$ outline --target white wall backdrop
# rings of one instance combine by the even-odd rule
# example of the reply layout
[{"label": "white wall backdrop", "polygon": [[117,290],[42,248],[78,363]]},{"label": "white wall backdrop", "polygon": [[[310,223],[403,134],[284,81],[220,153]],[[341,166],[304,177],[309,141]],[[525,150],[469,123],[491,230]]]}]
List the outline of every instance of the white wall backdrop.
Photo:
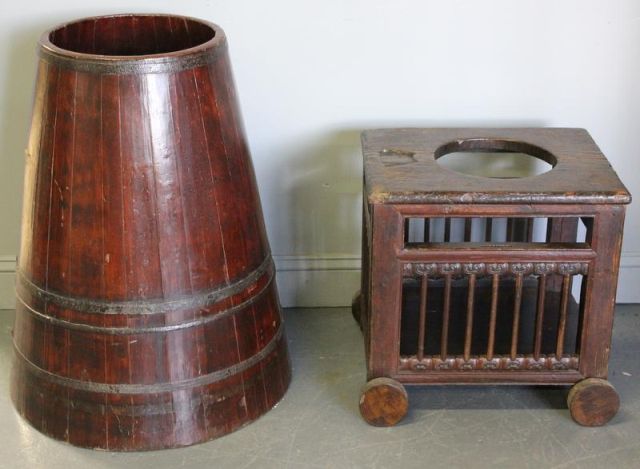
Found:
[{"label": "white wall backdrop", "polygon": [[[640,196],[640,3],[636,0],[492,0],[330,0],[316,1],[274,0],[266,1],[230,0],[116,0],[93,2],[24,0],[20,2],[2,1],[0,12],[0,307],[11,307],[13,275],[18,244],[24,154],[34,82],[36,40],[42,30],[57,23],[82,16],[122,12],[161,12],[191,15],[214,21],[226,29],[237,85],[258,178],[272,248],[279,270],[279,285],[284,305],[346,305],[357,286],[359,263],[361,168],[359,133],[364,128],[393,126],[564,126],[588,128],[631,192]],[[618,300],[640,302],[640,239],[640,205],[634,204],[628,213]]]}]

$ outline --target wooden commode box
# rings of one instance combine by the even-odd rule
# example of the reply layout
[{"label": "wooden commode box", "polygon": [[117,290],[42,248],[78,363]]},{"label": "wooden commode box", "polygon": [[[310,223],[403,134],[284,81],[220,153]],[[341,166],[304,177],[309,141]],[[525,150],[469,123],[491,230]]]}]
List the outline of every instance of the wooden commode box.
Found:
[{"label": "wooden commode box", "polygon": [[[404,384],[510,384],[573,385],[567,401],[573,418],[582,425],[602,425],[615,415],[620,403],[616,392],[606,380],[625,208],[632,198],[588,133],[581,129],[540,128],[532,129],[440,129],[391,129],[366,131],[362,137],[364,156],[364,202],[361,294],[354,299],[354,313],[364,331],[368,378],[359,403],[363,418],[374,425],[394,425],[405,415],[408,405]],[[518,177],[512,166],[540,172],[540,164],[550,169],[534,176]]]}]

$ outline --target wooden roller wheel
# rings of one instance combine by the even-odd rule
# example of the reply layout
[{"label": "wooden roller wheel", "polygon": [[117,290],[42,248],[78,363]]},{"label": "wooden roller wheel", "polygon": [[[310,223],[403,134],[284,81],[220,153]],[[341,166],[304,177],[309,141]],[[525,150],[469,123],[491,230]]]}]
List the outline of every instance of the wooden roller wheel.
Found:
[{"label": "wooden roller wheel", "polygon": [[373,379],[366,384],[363,389],[360,398],[360,411],[363,418],[366,422],[374,426],[386,427],[395,425],[406,415],[408,408],[408,396],[403,385],[393,379],[382,377]]},{"label": "wooden roller wheel", "polygon": [[605,424],[614,417],[618,410],[620,402],[619,397],[614,387],[607,381],[603,379],[593,378],[589,378],[576,383],[570,390],[567,400],[568,406],[572,417],[578,424],[586,426],[600,426]]},{"label": "wooden roller wheel", "polygon": [[353,317],[360,326],[362,329],[361,317],[361,313],[362,309],[361,306],[361,292],[362,291],[358,290],[353,298],[351,308]]}]

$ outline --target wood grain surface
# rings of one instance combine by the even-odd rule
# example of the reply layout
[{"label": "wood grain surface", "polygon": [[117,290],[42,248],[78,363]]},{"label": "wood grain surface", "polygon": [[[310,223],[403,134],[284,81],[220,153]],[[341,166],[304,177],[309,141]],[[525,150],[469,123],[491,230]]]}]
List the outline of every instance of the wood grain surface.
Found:
[{"label": "wood grain surface", "polygon": [[371,425],[384,427],[396,425],[403,419],[408,410],[408,396],[404,386],[394,380],[384,377],[370,380],[364,387],[361,393],[359,406],[361,414],[364,420]]},{"label": "wood grain surface", "polygon": [[240,115],[224,34],[218,26],[194,19],[162,15],[124,15],[80,20],[42,35],[32,127],[28,147],[22,237],[17,286],[18,307],[14,333],[15,359],[12,394],[17,410],[39,431],[75,445],[112,450],[145,450],[189,445],[228,433],[259,417],[281,399],[290,381],[290,367],[271,259],[254,173]]},{"label": "wood grain surface", "polygon": [[[584,425],[602,425],[616,413],[618,402],[616,391],[606,382],[625,210],[632,198],[587,132],[582,129],[542,128],[532,129],[431,128],[427,129],[384,129],[365,131],[362,136],[364,157],[363,272],[360,294],[352,309],[364,333],[369,383],[383,378],[404,384],[508,384],[575,385],[568,403],[575,420]],[[520,178],[492,178],[460,174],[440,166],[436,159],[451,152],[530,153],[554,166],[545,174]],[[370,409],[384,409],[382,390],[373,386],[362,395],[372,394],[363,419],[375,425],[379,416]],[[543,222],[535,234],[535,222]]]},{"label": "wood grain surface", "polygon": [[602,426],[612,419],[618,411],[620,404],[619,396],[613,386],[606,380],[595,378],[589,378],[575,384],[570,391],[567,400],[568,405],[572,418],[581,425],[586,426]]},{"label": "wood grain surface", "polygon": [[[428,129],[407,128],[403,129],[382,129],[365,131],[361,136],[366,167],[365,177],[366,197],[372,203],[475,203],[554,203],[558,204],[593,203],[630,203],[630,195],[586,130],[582,129],[541,128],[432,128]],[[467,175],[449,170],[439,165],[435,159],[445,154],[457,151],[521,152],[531,154],[555,165],[550,172],[530,177],[494,180],[484,177]]]}]

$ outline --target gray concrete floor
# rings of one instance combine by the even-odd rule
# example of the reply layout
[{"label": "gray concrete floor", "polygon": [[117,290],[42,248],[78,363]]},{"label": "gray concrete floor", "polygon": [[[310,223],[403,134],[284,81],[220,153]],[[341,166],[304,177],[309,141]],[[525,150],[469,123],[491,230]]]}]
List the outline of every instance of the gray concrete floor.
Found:
[{"label": "gray concrete floor", "polygon": [[607,427],[584,428],[572,423],[565,405],[566,390],[551,388],[515,387],[446,387],[409,389],[411,408],[408,417],[396,428],[373,428],[361,421],[357,406],[359,391],[365,379],[362,336],[346,308],[290,310],[285,312],[294,370],[293,382],[283,401],[273,410],[253,424],[217,440],[184,449],[122,454],[79,449],[44,437],[22,420],[12,408],[8,395],[8,381],[11,358],[10,332],[14,315],[12,311],[0,312],[0,427],[0,468],[101,468],[114,467],[147,468],[202,467],[317,468],[369,467],[390,468],[481,468],[485,467],[524,468],[570,468],[581,467],[640,468],[640,305],[624,305],[617,308],[612,359],[610,363],[610,379],[620,393],[623,408]]}]

